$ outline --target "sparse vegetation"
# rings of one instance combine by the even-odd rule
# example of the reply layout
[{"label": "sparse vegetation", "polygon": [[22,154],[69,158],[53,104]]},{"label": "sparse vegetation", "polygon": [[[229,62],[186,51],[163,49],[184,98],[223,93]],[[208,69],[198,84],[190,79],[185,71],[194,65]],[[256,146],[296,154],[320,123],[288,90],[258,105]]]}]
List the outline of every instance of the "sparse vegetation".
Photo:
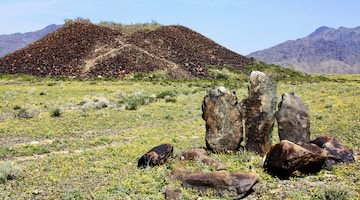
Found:
[{"label": "sparse vegetation", "polygon": [[50,116],[53,117],[60,117],[61,115],[61,110],[58,108],[56,108],[52,110]]},{"label": "sparse vegetation", "polygon": [[149,23],[141,23],[127,24],[123,24],[110,21],[111,22],[105,21],[101,21],[98,25],[120,30],[125,33],[130,34],[134,33],[134,32],[142,30],[147,31],[155,30],[155,29],[160,27],[163,26],[156,21],[154,20]]},{"label": "sparse vegetation", "polygon": [[11,162],[7,162],[3,163],[0,163],[0,184],[3,184],[10,180],[12,180],[16,179],[19,175],[21,171],[21,168],[15,164]]},{"label": "sparse vegetation", "polygon": [[321,200],[345,200],[353,198],[354,196],[353,192],[346,187],[345,187],[341,185],[335,185],[331,184],[329,185],[324,186],[326,187],[321,188],[312,195],[312,199]]},{"label": "sparse vegetation", "polygon": [[[183,188],[180,183],[173,183],[168,178],[177,159],[170,159],[168,164],[153,168],[139,169],[135,166],[139,157],[153,147],[162,143],[172,143],[176,155],[187,149],[198,147],[205,147],[205,124],[201,116],[201,104],[204,97],[214,85],[223,85],[235,90],[240,102],[247,94],[247,77],[237,73],[236,69],[214,67],[214,71],[218,70],[227,75],[228,79],[215,79],[177,80],[163,79],[155,81],[145,74],[143,79],[128,78],[121,80],[87,79],[89,80],[41,78],[17,75],[0,75],[0,89],[1,99],[0,114],[10,113],[11,118],[5,117],[0,119],[0,192],[0,199],[30,199],[34,198],[43,199],[164,199],[163,191],[170,186],[182,189],[184,199],[218,199],[208,192],[200,195],[197,191]],[[295,92],[308,105],[311,112],[311,139],[323,135],[333,135],[351,148],[359,150],[360,139],[359,134],[360,105],[358,101],[360,86],[360,75],[325,76],[321,79],[314,75],[302,77],[288,77],[284,80],[278,80],[278,102],[283,92]],[[264,172],[262,168],[262,158],[255,154],[242,150],[232,154],[214,154],[209,152],[210,156],[227,165],[230,172],[254,172],[260,174],[260,180],[248,198],[253,199],[317,199],[334,197],[339,198],[356,199],[360,197],[360,163],[336,166],[332,171],[322,170],[319,174],[285,180],[280,180]],[[210,171],[214,169],[199,162],[187,162],[186,167],[191,171],[201,170]],[[37,111],[35,116],[26,119],[14,116],[22,109]],[[61,118],[50,117],[54,108],[61,108]],[[276,125],[273,135],[273,145],[278,141]],[[46,91],[46,95],[39,95],[39,91]],[[33,191],[39,191],[34,197]],[[17,104],[20,109],[14,109]]]},{"label": "sparse vegetation", "polygon": [[18,109],[14,109],[16,110],[15,113],[15,117],[21,119],[21,118],[26,119],[28,119],[33,118],[39,114],[39,111],[35,109],[27,109],[22,108]]}]

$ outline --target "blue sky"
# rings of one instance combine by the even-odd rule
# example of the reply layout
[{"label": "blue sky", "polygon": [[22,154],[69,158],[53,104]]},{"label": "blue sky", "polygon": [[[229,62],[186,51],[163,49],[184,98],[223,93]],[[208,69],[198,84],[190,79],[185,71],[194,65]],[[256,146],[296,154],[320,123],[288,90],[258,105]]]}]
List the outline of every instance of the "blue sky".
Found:
[{"label": "blue sky", "polygon": [[218,43],[238,53],[245,55],[255,51],[265,49],[286,41],[301,38],[306,36],[321,26],[336,28],[341,26],[351,28],[360,26],[360,1],[356,0],[250,0],[97,0],[13,0],[0,2],[0,34],[8,34],[18,32],[22,33],[41,29],[50,24],[63,24],[65,19],[73,19],[77,17],[87,18],[96,23],[102,21],[112,21],[124,24],[150,22],[154,20],[165,25],[184,25],[208,37]]}]

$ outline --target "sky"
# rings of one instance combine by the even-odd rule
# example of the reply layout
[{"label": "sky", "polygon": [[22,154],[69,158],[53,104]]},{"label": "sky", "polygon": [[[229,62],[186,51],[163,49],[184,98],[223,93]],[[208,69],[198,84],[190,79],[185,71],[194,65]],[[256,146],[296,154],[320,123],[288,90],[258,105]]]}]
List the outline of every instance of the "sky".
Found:
[{"label": "sky", "polygon": [[360,26],[360,0],[354,0],[225,0],[14,0],[8,1],[0,0],[0,34],[24,33],[39,30],[51,24],[63,24],[66,19],[84,18],[96,23],[103,21],[110,21],[125,24],[150,22],[154,20],[163,25],[182,25],[190,28],[231,50],[243,55],[247,55],[255,51],[266,49],[286,41],[305,37],[321,26],[327,26],[333,28],[345,27],[350,28]]}]

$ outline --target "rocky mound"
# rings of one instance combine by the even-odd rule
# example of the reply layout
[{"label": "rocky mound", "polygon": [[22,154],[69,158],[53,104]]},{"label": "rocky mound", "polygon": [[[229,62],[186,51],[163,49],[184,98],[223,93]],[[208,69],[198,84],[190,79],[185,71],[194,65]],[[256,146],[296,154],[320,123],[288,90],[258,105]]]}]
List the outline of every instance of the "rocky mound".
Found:
[{"label": "rocky mound", "polygon": [[235,66],[242,70],[245,65],[253,64],[253,60],[247,58],[231,51],[217,44],[211,40],[185,27],[179,26],[164,26],[151,31],[139,31],[129,35],[125,35],[121,31],[90,23],[80,22],[76,22],[67,25],[32,44],[0,59],[0,73],[20,73],[41,76],[56,76],[95,77],[99,76],[108,77],[122,77],[127,74],[137,72],[150,72],[156,70],[163,70],[173,77],[209,77],[205,65],[223,65],[227,64]]},{"label": "rocky mound", "polygon": [[242,68],[246,65],[250,64],[253,62],[245,57],[235,53],[219,45],[213,41],[188,28],[181,26],[164,26],[150,32],[137,32],[128,38],[128,42],[140,47],[155,55],[180,65],[194,76],[208,76],[204,66],[209,64],[216,65],[223,65],[227,64]]}]

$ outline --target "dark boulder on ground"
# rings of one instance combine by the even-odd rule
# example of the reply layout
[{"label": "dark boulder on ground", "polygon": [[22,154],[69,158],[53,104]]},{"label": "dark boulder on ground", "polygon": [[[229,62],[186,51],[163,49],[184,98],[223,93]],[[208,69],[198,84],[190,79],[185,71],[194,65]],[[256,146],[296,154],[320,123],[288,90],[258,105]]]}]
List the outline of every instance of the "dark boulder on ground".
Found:
[{"label": "dark boulder on ground", "polygon": [[333,137],[329,136],[321,136],[323,137],[319,137],[312,141],[309,142],[313,144],[314,144],[328,151],[328,157],[326,160],[326,166],[329,170],[334,164],[341,163],[353,163],[355,162],[355,158],[354,153],[351,149],[346,146]]},{"label": "dark boulder on ground", "polygon": [[322,168],[328,155],[328,153],[325,149],[321,148],[314,144],[307,144],[299,145],[287,140],[284,140],[272,147],[271,150],[267,153],[266,158],[264,163],[264,167],[266,171],[280,178],[287,178],[290,176],[295,176],[314,173],[319,172]]},{"label": "dark boulder on ground", "polygon": [[164,164],[169,157],[173,157],[173,145],[169,144],[164,144],[157,146],[152,149],[142,156],[138,161],[138,167],[140,168],[144,168],[149,166],[152,167],[159,165]]},{"label": "dark boulder on ground", "polygon": [[245,174],[239,173],[232,173],[223,171],[211,172],[194,172],[194,173],[182,170],[173,170],[173,178],[182,182],[185,187],[196,189],[204,192],[208,190],[214,191],[216,195],[223,196],[231,196],[237,199],[242,197],[251,192],[252,187],[257,183],[259,179],[259,175],[254,173]]},{"label": "dark boulder on ground", "polygon": [[218,153],[221,152],[235,151],[238,150],[243,139],[243,134],[242,117],[239,105],[234,91],[230,91],[223,87],[216,87],[211,90],[209,94],[205,96],[203,101],[202,108],[203,113],[202,116],[206,123],[206,144],[208,149]]},{"label": "dark boulder on ground", "polygon": [[278,129],[280,140],[287,140],[291,141],[295,143],[308,143],[310,140],[310,114],[308,107],[304,104],[300,98],[293,93],[284,93],[282,96],[282,100],[279,104],[279,109],[276,114],[276,118],[278,123]]},{"label": "dark boulder on ground", "polygon": [[246,149],[250,151],[256,152],[260,154],[265,154],[271,147],[272,132],[275,120],[274,116],[276,109],[277,98],[276,97],[276,83],[263,73],[259,71],[253,71],[250,75],[250,84],[248,90],[249,96],[243,100],[242,105],[244,109],[245,113],[245,131],[247,140],[246,141]]},{"label": "dark boulder on ground", "polygon": [[192,160],[201,162],[207,165],[211,166],[215,168],[215,170],[223,170],[228,168],[227,166],[212,158],[208,156],[206,150],[202,149],[192,149],[185,151],[180,155],[180,159],[183,160]]}]

